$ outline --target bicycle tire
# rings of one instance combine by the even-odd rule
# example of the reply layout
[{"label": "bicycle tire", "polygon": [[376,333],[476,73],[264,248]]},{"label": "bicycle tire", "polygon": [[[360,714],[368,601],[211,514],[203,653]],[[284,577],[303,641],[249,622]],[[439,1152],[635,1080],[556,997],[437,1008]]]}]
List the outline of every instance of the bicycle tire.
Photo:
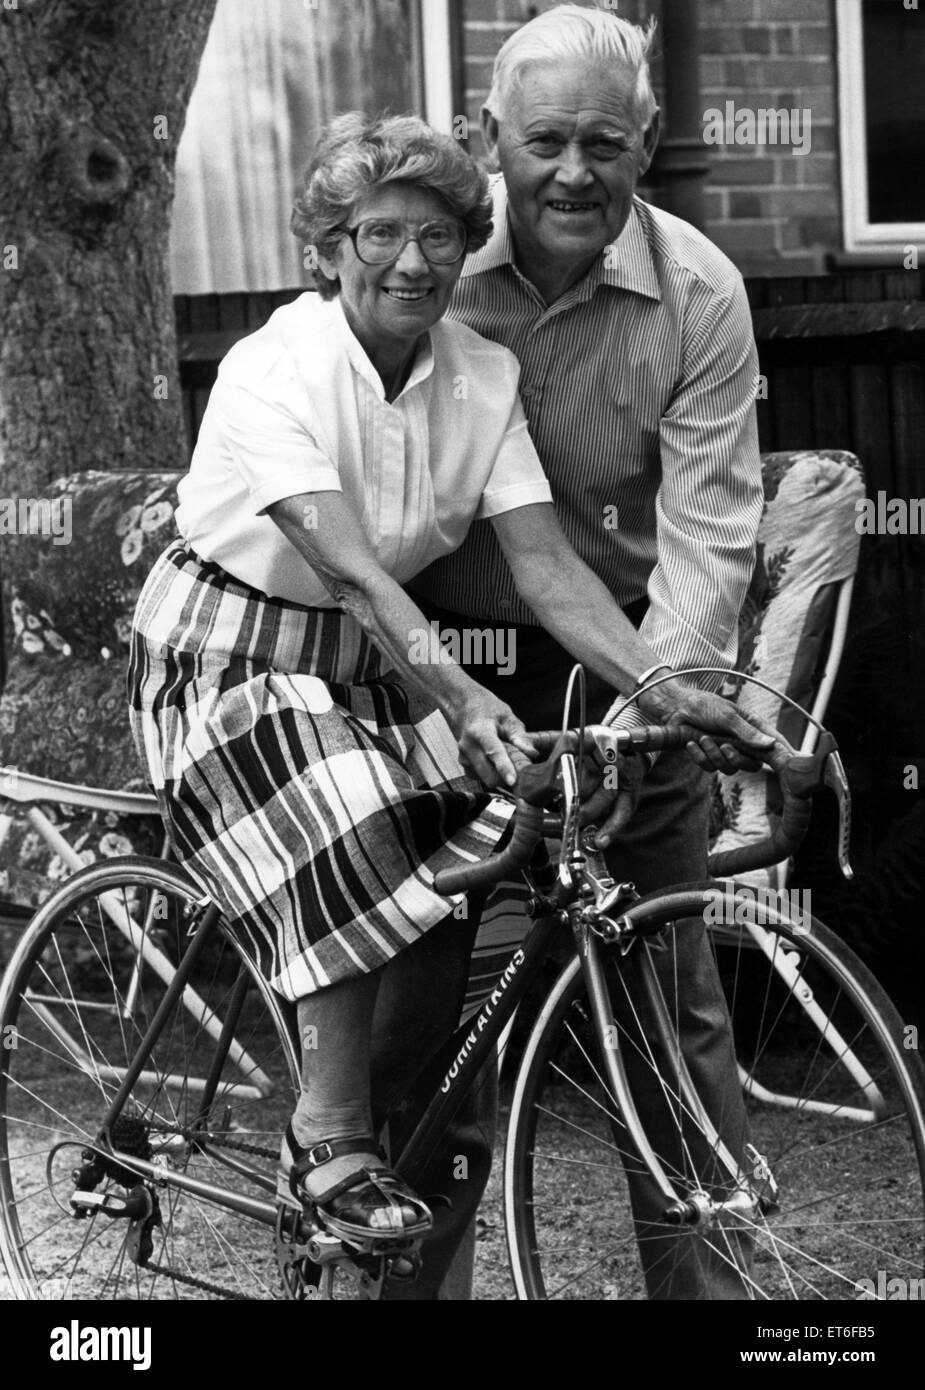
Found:
[{"label": "bicycle tire", "polygon": [[[112,1162],[86,1166],[108,1105],[166,989],[164,981],[189,948],[190,927],[209,902],[183,870],[162,860],[128,857],[97,862],[72,876],[37,912],[14,952],[0,991],[0,1136],[0,1249],[8,1280],[7,1296],[23,1299],[283,1298],[272,1227],[177,1188],[150,1182],[154,1210],[136,1222],[70,1206],[78,1171],[94,1194],[124,1198],[140,1177]],[[183,1000],[172,1007],[122,1110],[117,1149],[267,1201],[273,1201],[280,1131],[293,1106],[298,1080],[298,1047],[281,1005],[220,919],[196,956]],[[232,1038],[219,1071],[216,1057],[220,1025],[234,998],[241,1002]],[[117,924],[133,929],[148,923],[148,956],[133,981],[137,953]],[[201,1097],[214,1063],[218,1080],[208,1117],[200,1115]],[[236,1161],[259,1173],[243,1175],[229,1166]]]},{"label": "bicycle tire", "polygon": [[[773,905],[747,888],[727,897],[728,922],[711,926],[707,937],[724,986],[747,1113],[749,1139],[775,1176],[779,1209],[755,1221],[753,1253],[736,1277],[737,1293],[677,1294],[673,1284],[644,1279],[624,1167],[618,1153],[622,1122],[601,1079],[598,1042],[589,1026],[583,976],[577,956],[562,972],[539,1013],[518,1070],[506,1143],[504,1195],[507,1242],[517,1298],[624,1299],[703,1297],[821,1300],[880,1298],[925,1273],[925,1071],[911,1043],[916,1040],[873,975],[844,943],[813,916],[791,917],[788,903]],[[629,910],[631,919],[661,928],[671,956],[682,919],[704,916],[706,901],[716,904],[721,884],[703,883],[647,896]],[[729,1259],[728,1229],[700,1232],[662,1227],[659,1237],[702,1242],[700,1247],[673,1245],[696,1263]],[[699,1180],[675,1160],[669,1171],[680,1200],[689,1199]],[[623,994],[618,971],[606,971],[611,1004]],[[643,1051],[617,1023],[617,1040]],[[644,1124],[646,1096],[633,1092]],[[671,1150],[676,1159],[684,1147],[680,1135]]]}]

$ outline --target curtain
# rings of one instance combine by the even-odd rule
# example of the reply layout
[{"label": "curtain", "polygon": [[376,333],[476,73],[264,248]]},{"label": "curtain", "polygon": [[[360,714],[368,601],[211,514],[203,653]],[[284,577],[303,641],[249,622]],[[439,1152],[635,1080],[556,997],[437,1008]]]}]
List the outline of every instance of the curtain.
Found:
[{"label": "curtain", "polygon": [[348,110],[421,110],[420,42],[416,0],[219,0],[189,107],[178,156],[170,251],[174,294],[262,291],[296,287],[310,280],[302,265],[301,250],[288,228],[293,195],[320,127],[335,114]]}]

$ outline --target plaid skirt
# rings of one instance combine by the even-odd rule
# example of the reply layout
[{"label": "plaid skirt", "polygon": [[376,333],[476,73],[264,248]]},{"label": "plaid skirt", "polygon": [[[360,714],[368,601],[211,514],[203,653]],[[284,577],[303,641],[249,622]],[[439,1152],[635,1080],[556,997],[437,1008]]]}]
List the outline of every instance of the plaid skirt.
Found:
[{"label": "plaid skirt", "polygon": [[436,871],[483,858],[494,849],[512,816],[512,803],[494,797],[463,772],[452,733],[441,713],[400,681],[355,621],[337,610],[312,609],[254,591],[176,540],[157,561],[141,592],[134,618],[128,681],[132,729],[179,859],[215,900],[273,988],[292,1001],[337,981],[379,967],[453,911],[463,895],[441,895],[432,886]]}]

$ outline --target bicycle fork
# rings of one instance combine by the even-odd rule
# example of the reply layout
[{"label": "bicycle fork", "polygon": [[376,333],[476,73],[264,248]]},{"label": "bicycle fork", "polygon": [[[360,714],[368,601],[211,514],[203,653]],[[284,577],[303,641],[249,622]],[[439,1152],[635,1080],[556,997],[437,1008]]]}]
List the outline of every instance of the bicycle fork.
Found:
[{"label": "bicycle fork", "polygon": [[[630,1147],[643,1163],[664,1204],[662,1219],[669,1227],[704,1228],[732,1221],[750,1226],[777,1207],[777,1188],[767,1162],[750,1143],[743,1147],[752,1171],[747,1173],[719,1134],[696,1090],[681,1050],[652,960],[650,947],[626,912],[615,920],[602,910],[637,898],[632,884],[618,885],[608,878],[601,861],[602,874],[587,873],[595,888],[596,904],[577,905],[570,913],[590,1009],[593,1030],[599,1041],[603,1077],[625,1127]],[[678,1114],[692,1121],[716,1173],[713,1184],[730,1195],[717,1200],[706,1189],[702,1180],[694,1179],[693,1190],[681,1197],[646,1135],[628,1080],[619,1028],[615,1024],[604,972],[604,942],[615,942],[622,954],[637,950],[636,970],[656,1033],[662,1044],[660,1067],[662,1085]]]}]

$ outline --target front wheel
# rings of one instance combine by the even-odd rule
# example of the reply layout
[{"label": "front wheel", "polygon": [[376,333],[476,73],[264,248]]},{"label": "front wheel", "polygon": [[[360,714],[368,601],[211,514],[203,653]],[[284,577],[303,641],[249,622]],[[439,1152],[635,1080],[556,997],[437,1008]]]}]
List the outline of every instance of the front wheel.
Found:
[{"label": "front wheel", "polygon": [[[633,968],[608,953],[605,973],[614,1023],[603,1040],[593,1026],[579,960],[567,966],[548,997],[530,1036],[518,1074],[507,1139],[504,1184],[506,1227],[515,1286],[520,1299],[722,1298],[824,1300],[882,1298],[922,1277],[925,1233],[925,1073],[893,1004],[858,958],[815,917],[791,918],[785,905],[766,903],[750,889],[721,895],[717,884],[700,884],[642,899],[627,915],[658,932],[652,954],[676,1031],[679,1007],[671,1001],[682,932],[698,933],[722,983],[735,1047],[737,1081],[725,1080],[738,1112],[736,1156],[753,1189],[762,1192],[761,1213],[692,1228],[637,1226],[631,1202],[639,1200],[640,1177],[627,1181],[627,1167],[639,1169],[602,1065],[601,1046],[617,1046],[628,1060],[632,1093],[644,1127],[650,1114],[675,1115],[674,1137],[646,1133],[682,1202],[733,1197],[736,1178],[719,1191],[716,1164],[697,1160],[696,1107],[686,1106],[656,1058],[658,1049],[633,988]],[[701,1097],[725,1139],[729,1132],[714,1098]],[[699,1147],[715,1145],[715,1130]]]},{"label": "front wheel", "polygon": [[[297,1095],[297,1048],[278,1001],[183,870],[161,861],[128,858],[103,861],[78,872],[40,908],[16,950],[0,987],[0,1248],[8,1279],[5,1295],[29,1299],[245,1299],[282,1297],[272,1226],[224,1205],[220,1193],[184,1191],[169,1182],[171,1172],[257,1202],[274,1203],[280,1134]],[[156,1165],[165,1181],[146,1179],[100,1152],[104,1120],[138,1052],[144,1064],[110,1129],[113,1148]],[[190,973],[182,995],[165,1004],[169,982],[184,961]],[[162,1005],[159,1029],[145,1037]]]}]

